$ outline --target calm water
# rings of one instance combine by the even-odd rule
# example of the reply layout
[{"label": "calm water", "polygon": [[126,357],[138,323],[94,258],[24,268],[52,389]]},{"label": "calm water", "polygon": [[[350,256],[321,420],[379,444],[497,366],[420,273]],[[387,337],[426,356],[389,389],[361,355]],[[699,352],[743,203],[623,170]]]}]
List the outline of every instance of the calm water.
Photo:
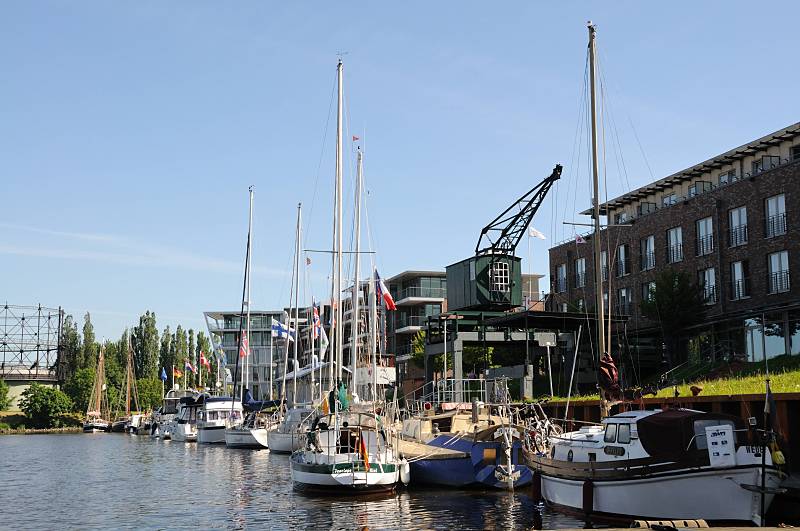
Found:
[{"label": "calm water", "polygon": [[293,491],[287,457],[263,451],[230,450],[222,446],[187,444],[119,434],[52,435],[0,436],[0,485],[2,512],[0,527],[35,529],[48,528],[196,528],[357,529],[365,526],[374,529],[515,529],[584,527],[581,521],[545,511],[540,515],[527,490],[515,494],[490,491],[458,491],[424,488],[401,489],[398,493],[370,500],[311,496]]}]

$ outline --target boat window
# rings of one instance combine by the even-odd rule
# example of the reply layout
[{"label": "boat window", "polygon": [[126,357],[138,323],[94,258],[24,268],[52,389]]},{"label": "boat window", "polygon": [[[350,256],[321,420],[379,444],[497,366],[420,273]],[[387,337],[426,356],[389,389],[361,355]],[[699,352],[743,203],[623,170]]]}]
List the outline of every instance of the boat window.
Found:
[{"label": "boat window", "polygon": [[198,415],[198,417],[200,420],[204,420],[206,415],[205,412],[201,411],[200,411]]},{"label": "boat window", "polygon": [[736,428],[734,422],[729,420],[715,419],[708,419],[704,420],[698,420],[694,421],[693,426],[695,438],[695,445],[697,449],[702,450],[707,449],[707,444],[705,428],[712,426],[731,426],[735,433]]},{"label": "boat window", "polygon": [[611,443],[615,442],[616,438],[617,428],[617,424],[607,424],[606,427],[604,439],[604,442]]},{"label": "boat window", "polygon": [[630,443],[631,438],[630,425],[628,424],[620,424],[618,427],[617,442],[625,444]]},{"label": "boat window", "polygon": [[574,454],[573,455],[573,450],[570,449],[567,456],[567,461],[568,461],[572,462]]},{"label": "boat window", "polygon": [[218,418],[218,413],[215,411],[209,411],[211,412],[207,412],[207,420],[211,421],[219,419]]},{"label": "boat window", "polygon": [[589,452],[588,455],[589,462],[594,462],[597,460],[596,457],[596,453],[592,452]]},{"label": "boat window", "polygon": [[219,417],[220,419],[224,419],[228,418],[229,411],[220,411],[219,413]]}]

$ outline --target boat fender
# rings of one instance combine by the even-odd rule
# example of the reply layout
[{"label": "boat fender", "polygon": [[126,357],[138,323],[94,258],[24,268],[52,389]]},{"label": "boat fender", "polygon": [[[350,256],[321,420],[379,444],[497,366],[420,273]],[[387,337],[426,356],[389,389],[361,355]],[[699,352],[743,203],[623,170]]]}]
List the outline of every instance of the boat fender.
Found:
[{"label": "boat fender", "polygon": [[532,495],[534,503],[540,503],[542,500],[542,494],[541,473],[538,469],[533,471],[532,490]]},{"label": "boat fender", "polygon": [[400,463],[400,480],[404,485],[408,485],[410,481],[411,477],[411,472],[410,465],[407,460],[403,459]]},{"label": "boat fender", "polygon": [[593,503],[594,485],[591,480],[588,479],[584,481],[582,491],[583,505],[583,509],[584,515],[588,517],[593,511]]}]

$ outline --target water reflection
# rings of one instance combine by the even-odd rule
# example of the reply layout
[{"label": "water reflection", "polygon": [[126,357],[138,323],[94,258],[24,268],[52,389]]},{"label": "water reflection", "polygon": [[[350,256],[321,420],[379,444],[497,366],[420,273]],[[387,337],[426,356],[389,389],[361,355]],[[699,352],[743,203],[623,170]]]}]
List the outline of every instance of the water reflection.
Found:
[{"label": "water reflection", "polygon": [[263,451],[230,450],[224,447],[158,441],[119,434],[0,436],[0,451],[5,463],[0,469],[0,484],[4,485],[4,523],[19,528],[65,527],[70,528],[254,528],[389,529],[518,529],[582,527],[581,521],[548,511],[532,501],[527,490],[513,493],[475,490],[457,491],[428,488],[411,488],[375,498],[323,497],[300,493],[292,489],[287,457]]}]

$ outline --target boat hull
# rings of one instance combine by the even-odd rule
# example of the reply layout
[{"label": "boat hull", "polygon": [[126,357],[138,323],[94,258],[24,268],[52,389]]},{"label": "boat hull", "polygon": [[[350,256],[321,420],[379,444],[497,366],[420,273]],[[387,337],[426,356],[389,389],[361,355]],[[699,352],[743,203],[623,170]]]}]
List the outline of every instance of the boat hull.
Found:
[{"label": "boat hull", "polygon": [[[760,494],[747,490],[739,485],[760,485],[761,467],[750,465],[725,469],[686,470],[650,477],[592,480],[571,479],[541,475],[541,494],[547,503],[568,512],[585,513],[583,509],[585,489],[591,489],[592,499],[590,517],[627,522],[638,519],[660,520],[683,519],[704,519],[708,521],[724,523],[742,522],[760,524]],[[775,488],[779,486],[781,480],[777,470],[768,469],[766,487]],[[773,495],[767,493],[765,501],[766,508],[771,503]]]},{"label": "boat hull", "polygon": [[109,423],[105,422],[88,422],[83,424],[83,432],[86,433],[106,432],[110,431],[110,427]]},{"label": "boat hull", "polygon": [[290,454],[295,451],[302,449],[307,439],[306,434],[290,433],[286,433],[282,432],[277,429],[273,429],[268,431],[267,435],[268,439],[268,445],[270,452],[275,453]]},{"label": "boat hull", "polygon": [[244,428],[236,428],[232,429],[226,429],[224,434],[225,438],[225,443],[227,447],[234,448],[264,449],[268,448],[267,430],[263,428]]},{"label": "boat hull", "polygon": [[225,425],[220,425],[218,426],[212,426],[198,427],[197,432],[197,442],[204,444],[225,444]]},{"label": "boat hull", "polygon": [[325,492],[338,495],[371,492],[389,492],[395,489],[400,479],[398,466],[390,464],[372,464],[368,473],[364,467],[347,463],[327,464],[309,464],[302,462],[301,451],[292,456],[290,463],[291,477],[297,490]]},{"label": "boat hull", "polygon": [[197,431],[194,425],[177,423],[170,432],[171,439],[177,442],[196,442],[198,436]]}]

